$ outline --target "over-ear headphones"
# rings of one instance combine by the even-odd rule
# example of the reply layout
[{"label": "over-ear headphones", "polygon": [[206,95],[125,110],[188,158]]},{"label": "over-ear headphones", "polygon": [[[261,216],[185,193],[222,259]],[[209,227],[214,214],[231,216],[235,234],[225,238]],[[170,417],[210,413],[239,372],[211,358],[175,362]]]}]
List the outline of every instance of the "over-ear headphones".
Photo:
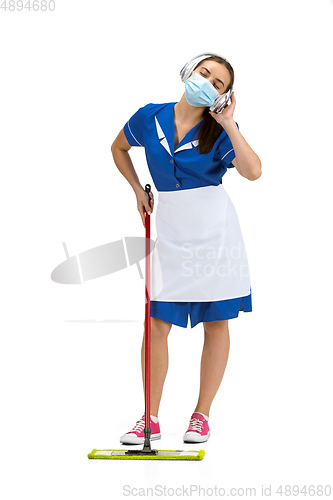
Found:
[{"label": "over-ear headphones", "polygon": [[[211,53],[209,54],[204,53],[195,57],[186,63],[180,72],[181,79],[183,83],[184,83],[194,70],[197,65],[202,61],[210,57],[221,57],[220,55]],[[213,105],[210,107],[210,111],[217,113],[221,113],[223,109],[226,105],[231,96],[232,90],[230,89],[229,91],[221,95],[215,100]]]}]

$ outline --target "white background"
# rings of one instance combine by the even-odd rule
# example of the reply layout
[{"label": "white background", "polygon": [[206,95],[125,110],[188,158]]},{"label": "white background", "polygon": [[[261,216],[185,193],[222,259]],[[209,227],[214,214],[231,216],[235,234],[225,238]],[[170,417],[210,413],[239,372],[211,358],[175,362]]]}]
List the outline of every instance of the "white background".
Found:
[{"label": "white background", "polygon": [[[332,247],[332,33],[333,1],[283,0],[277,2],[237,0],[231,1],[115,1],[56,0],[55,12],[0,11],[1,113],[1,285],[2,289],[1,378],[1,465],[5,498],[122,498],[124,485],[134,488],[162,485],[168,488],[195,485],[205,488],[254,487],[261,498],[261,487],[272,486],[272,494],[281,485],[332,485]],[[202,462],[115,461],[89,460],[86,455],[94,448],[120,448],[119,436],[130,429],[144,412],[140,359],[144,314],[144,283],[135,267],[79,285],[61,285],[50,280],[51,271],[66,258],[63,241],[70,255],[128,236],[145,236],[133,191],[116,167],[110,151],[111,143],[133,113],[148,102],[178,101],[185,90],[178,73],[186,61],[205,50],[220,53],[230,61],[235,71],[235,118],[245,139],[262,160],[262,178],[252,183],[230,168],[222,181],[237,210],[248,255],[251,273],[253,312],[229,321],[231,344],[227,370],[210,412],[211,439],[192,448],[181,441],[197,401],[203,336],[202,324],[184,329],[174,325],[169,336],[170,363],[159,414],[163,440],[153,443],[157,449],[205,449],[206,455]],[[145,160],[143,148],[133,148],[130,153],[142,185],[152,181]]]}]

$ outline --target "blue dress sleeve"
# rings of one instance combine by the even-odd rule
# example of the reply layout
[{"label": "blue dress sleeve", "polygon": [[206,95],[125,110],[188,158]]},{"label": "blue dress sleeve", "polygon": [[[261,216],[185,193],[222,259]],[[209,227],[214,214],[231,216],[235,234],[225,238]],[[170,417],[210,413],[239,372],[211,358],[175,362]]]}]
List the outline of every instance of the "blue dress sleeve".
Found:
[{"label": "blue dress sleeve", "polygon": [[123,129],[127,140],[131,146],[141,146],[145,147],[145,133],[146,129],[145,124],[145,118],[147,105],[143,107],[139,108],[137,112],[128,120]]},{"label": "blue dress sleeve", "polygon": [[[229,168],[231,168],[235,166],[231,163],[235,156],[236,156],[230,139],[228,135],[224,130],[221,135],[221,140],[218,146],[216,154],[219,158],[224,167]],[[236,121],[237,128],[239,129],[239,125]]]}]

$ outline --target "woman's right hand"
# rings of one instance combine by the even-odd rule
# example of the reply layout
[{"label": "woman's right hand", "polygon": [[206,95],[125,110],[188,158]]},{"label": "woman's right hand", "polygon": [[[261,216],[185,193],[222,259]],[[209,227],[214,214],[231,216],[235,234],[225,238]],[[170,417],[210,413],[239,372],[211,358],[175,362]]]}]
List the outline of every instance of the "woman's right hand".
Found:
[{"label": "woman's right hand", "polygon": [[151,213],[153,212],[154,204],[154,198],[152,192],[150,192],[150,207],[149,204],[149,198],[147,192],[143,189],[135,192],[137,200],[137,207],[142,219],[143,225],[145,228],[145,212],[149,212]]}]

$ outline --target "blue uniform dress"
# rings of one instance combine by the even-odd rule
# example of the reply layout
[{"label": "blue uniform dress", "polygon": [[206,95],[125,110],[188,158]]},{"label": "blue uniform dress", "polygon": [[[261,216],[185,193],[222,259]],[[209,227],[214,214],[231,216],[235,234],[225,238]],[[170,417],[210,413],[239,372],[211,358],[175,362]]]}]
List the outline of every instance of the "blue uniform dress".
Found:
[{"label": "blue uniform dress", "polygon": [[[124,133],[130,145],[144,147],[149,170],[157,191],[161,192],[187,190],[209,186],[219,186],[222,182],[222,178],[229,168],[233,167],[232,161],[235,157],[232,144],[225,130],[221,128],[221,132],[212,149],[208,154],[199,155],[197,135],[201,122],[190,130],[175,149],[174,144],[175,131],[174,114],[175,102],[159,104],[148,104],[140,108],[128,121],[124,127]],[[158,318],[181,327],[187,328],[189,315],[192,328],[201,322],[207,322],[237,318],[239,311],[252,312],[251,287],[249,295],[222,300],[194,302],[174,302],[151,300],[151,316]]]}]

